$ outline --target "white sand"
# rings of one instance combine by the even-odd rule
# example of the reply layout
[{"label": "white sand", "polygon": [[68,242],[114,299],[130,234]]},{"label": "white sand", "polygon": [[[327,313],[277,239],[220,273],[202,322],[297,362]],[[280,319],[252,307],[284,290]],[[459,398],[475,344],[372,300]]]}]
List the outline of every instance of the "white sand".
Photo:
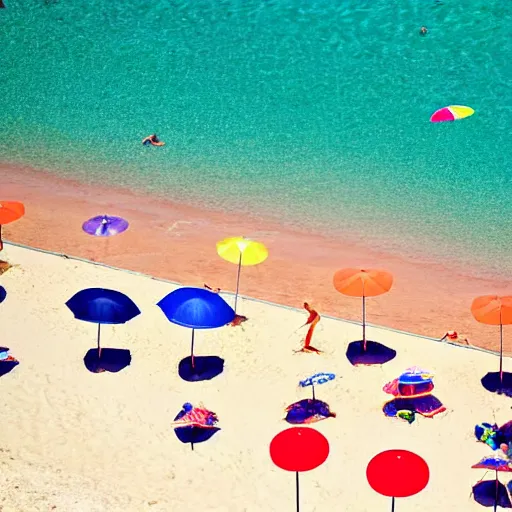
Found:
[{"label": "white sand", "polygon": [[[0,379],[1,398],[0,433],[0,510],[20,512],[57,510],[68,511],[266,512],[294,510],[294,475],[276,468],[269,458],[269,444],[274,435],[291,425],[283,421],[285,407],[300,398],[308,398],[311,390],[297,388],[298,381],[318,371],[335,372],[337,379],[317,389],[317,397],[328,402],[338,417],[312,425],[328,438],[332,452],[322,467],[301,475],[302,512],[337,510],[360,512],[390,509],[390,500],[376,494],[366,482],[366,465],[377,452],[394,447],[412,450],[425,458],[431,469],[431,482],[421,494],[397,502],[397,512],[463,511],[484,510],[470,498],[471,488],[485,473],[469,467],[493,451],[473,439],[474,424],[495,419],[500,425],[512,418],[511,399],[486,393],[479,381],[486,372],[498,370],[497,356],[370,327],[367,335],[399,351],[396,359],[382,367],[352,367],[344,356],[348,341],[361,338],[359,325],[323,318],[314,337],[314,345],[326,352],[322,355],[292,353],[300,346],[301,334],[290,335],[306,318],[307,314],[243,299],[238,310],[251,319],[241,327],[197,332],[196,355],[219,355],[226,360],[224,373],[209,382],[186,383],[177,376],[177,363],[189,353],[190,331],[169,323],[155,303],[175,287],[149,278],[7,245],[1,257],[17,264],[0,278],[9,295],[0,308],[0,345],[8,346],[21,365]],[[143,313],[128,324],[102,328],[103,346],[131,349],[132,365],[117,374],[92,374],[82,365],[85,352],[95,345],[96,326],[75,320],[64,304],[79,289],[98,286],[115,289],[132,297]],[[449,410],[433,419],[419,417],[413,425],[384,417],[380,407],[390,396],[382,392],[382,385],[415,363],[436,372],[434,393]],[[185,402],[201,403],[218,414],[221,431],[191,452],[190,447],[179,442],[169,424]]]}]

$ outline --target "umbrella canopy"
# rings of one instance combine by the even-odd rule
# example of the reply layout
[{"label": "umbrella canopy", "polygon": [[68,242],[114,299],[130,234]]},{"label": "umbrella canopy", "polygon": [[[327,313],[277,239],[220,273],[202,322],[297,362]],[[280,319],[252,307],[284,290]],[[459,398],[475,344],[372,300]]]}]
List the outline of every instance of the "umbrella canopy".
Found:
[{"label": "umbrella canopy", "polygon": [[500,325],[500,381],[503,385],[503,325],[508,325],[512,324],[512,296],[505,296],[488,295],[484,296],[480,296],[474,299],[471,308],[472,315],[478,322],[490,325]]},{"label": "umbrella canopy", "polygon": [[365,297],[377,296],[387,292],[391,289],[393,282],[393,275],[385,270],[371,269],[346,268],[336,272],[333,279],[333,283],[336,290],[341,293],[348,296]]},{"label": "umbrella canopy", "polygon": [[438,110],[431,116],[430,121],[434,123],[441,122],[452,121],[462,119],[470,116],[474,114],[474,110],[470,107],[457,105],[449,105],[451,106],[444,107]]},{"label": "umbrella canopy", "polygon": [[125,323],[132,319],[141,313],[141,312],[134,302],[127,296],[120,292],[114,290],[99,288],[89,288],[80,291],[67,301],[66,305],[72,312],[77,319],[88,322],[102,324],[120,324]]},{"label": "umbrella canopy", "polygon": [[25,212],[24,204],[20,202],[14,201],[0,201],[0,225],[4,225],[12,222],[17,220],[23,216]]},{"label": "umbrella canopy", "polygon": [[510,461],[501,457],[495,456],[486,456],[477,463],[471,466],[472,468],[479,469],[486,469],[503,472],[512,472],[512,468],[510,465]]},{"label": "umbrella canopy", "polygon": [[0,251],[3,247],[1,232],[2,225],[10,223],[17,220],[23,216],[25,212],[25,208],[23,203],[15,201],[0,201]]},{"label": "umbrella canopy", "polygon": [[235,318],[235,312],[220,295],[203,288],[189,287],[184,287],[175,290],[159,301],[157,305],[159,306],[169,321],[178,325],[194,329],[209,329],[221,327],[230,323]]},{"label": "umbrella canopy", "polygon": [[244,237],[230,237],[218,242],[216,245],[218,255],[225,260],[237,265],[250,266],[259,264],[266,260],[268,256],[268,250],[263,243],[248,239]]},{"label": "umbrella canopy", "polygon": [[237,301],[239,289],[241,266],[251,266],[259,264],[266,260],[268,256],[268,249],[262,243],[242,237],[230,237],[218,242],[216,245],[218,255],[225,260],[234,264],[238,265],[237,279],[234,310],[236,311]]},{"label": "umbrella canopy", "polygon": [[489,295],[485,296],[480,296],[474,299],[471,307],[471,311],[475,319],[481,323],[492,325],[505,325],[512,324],[512,296],[504,296]]},{"label": "umbrella canopy", "polygon": [[364,350],[366,350],[366,337],[365,333],[366,323],[365,297],[377,296],[387,292],[391,289],[393,282],[393,278],[392,274],[384,270],[372,269],[345,268],[336,272],[333,278],[333,283],[336,290],[344,295],[358,297],[362,297],[363,301],[363,340]]},{"label": "umbrella canopy", "polygon": [[83,223],[82,228],[84,232],[93,236],[106,237],[113,236],[121,233],[128,229],[129,225],[128,221],[120,217],[105,215],[101,215],[89,219]]}]

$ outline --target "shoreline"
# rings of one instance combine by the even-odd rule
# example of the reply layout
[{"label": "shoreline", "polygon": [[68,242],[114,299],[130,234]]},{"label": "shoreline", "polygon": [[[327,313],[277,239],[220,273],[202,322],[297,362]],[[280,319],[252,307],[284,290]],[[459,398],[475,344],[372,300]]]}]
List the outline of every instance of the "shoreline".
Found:
[{"label": "shoreline", "polygon": [[[245,235],[265,243],[269,249],[269,258],[260,266],[242,268],[240,295],[299,308],[305,300],[321,313],[358,322],[361,318],[361,301],[338,293],[331,284],[334,271],[347,266],[384,268],[393,273],[395,279],[390,293],[367,300],[367,319],[369,323],[439,339],[448,330],[457,330],[462,337],[468,337],[472,345],[496,351],[499,343],[497,328],[476,323],[470,312],[471,300],[478,295],[511,293],[501,279],[471,278],[471,267],[462,270],[441,262],[424,263],[402,255],[377,251],[355,242],[294,230],[270,220],[246,217],[238,218],[231,214],[173,202],[128,190],[102,187],[97,189],[80,182],[59,177],[46,170],[39,170],[0,162],[2,200],[18,200],[25,203],[26,215],[18,221],[3,227],[3,238],[23,245],[86,259],[192,286],[201,286],[205,283],[226,291],[234,291],[237,268],[216,255],[215,242],[226,237]],[[130,228],[122,235],[106,239],[91,237],[82,232],[81,224],[88,218],[102,213],[123,216],[130,222]],[[504,352],[512,352],[512,341],[508,341],[505,329]]]}]

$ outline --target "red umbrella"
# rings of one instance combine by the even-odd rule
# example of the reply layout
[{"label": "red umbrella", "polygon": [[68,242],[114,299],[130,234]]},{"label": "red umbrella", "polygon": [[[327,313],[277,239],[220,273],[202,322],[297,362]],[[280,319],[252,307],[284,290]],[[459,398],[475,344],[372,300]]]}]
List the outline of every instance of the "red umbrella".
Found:
[{"label": "red umbrella", "polygon": [[329,452],[329,444],[327,440],[321,433],[314,429],[305,427],[292,427],[281,432],[274,437],[270,445],[270,456],[275,465],[287,471],[296,472],[296,511],[300,512],[299,499],[299,472],[309,471],[321,465],[327,459]]},{"label": "red umbrella", "polygon": [[425,488],[429,480],[429,469],[427,463],[419,456],[409,451],[396,449],[384,451],[376,455],[368,464],[366,473],[367,479],[371,487],[378,493],[392,498],[392,504],[391,511],[394,512],[395,508],[395,498],[400,497],[408,497],[418,493]]}]

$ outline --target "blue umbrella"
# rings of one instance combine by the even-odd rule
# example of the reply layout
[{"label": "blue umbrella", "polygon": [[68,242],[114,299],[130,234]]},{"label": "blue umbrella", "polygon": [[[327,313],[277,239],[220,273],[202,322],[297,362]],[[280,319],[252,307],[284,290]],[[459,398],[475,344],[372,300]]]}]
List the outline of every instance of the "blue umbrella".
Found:
[{"label": "blue umbrella", "polygon": [[6,299],[7,293],[4,287],[2,286],[0,286],[0,303],[1,303]]},{"label": "blue umbrella", "polygon": [[98,354],[101,355],[100,342],[100,328],[101,324],[120,324],[125,323],[141,313],[139,309],[133,301],[128,297],[120,292],[112,290],[100,288],[89,288],[80,291],[67,301],[66,305],[72,312],[77,319],[84,321],[98,324],[97,342]]},{"label": "blue umbrella", "polygon": [[157,303],[169,321],[175,324],[192,329],[191,352],[191,358],[193,368],[194,366],[194,333],[196,329],[209,329],[222,327],[232,322],[235,317],[235,312],[227,303],[224,299],[217,294],[206,289],[193,287],[184,287],[171,292]]}]

